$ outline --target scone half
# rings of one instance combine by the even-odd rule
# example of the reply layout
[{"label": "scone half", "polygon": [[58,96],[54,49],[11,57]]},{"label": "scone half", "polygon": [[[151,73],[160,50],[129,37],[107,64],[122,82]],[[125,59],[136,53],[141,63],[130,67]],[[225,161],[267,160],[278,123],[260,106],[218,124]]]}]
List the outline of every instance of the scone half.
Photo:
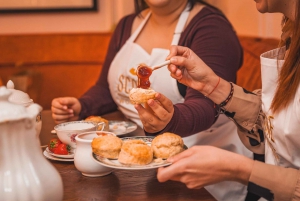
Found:
[{"label": "scone half", "polygon": [[134,104],[142,104],[147,102],[147,100],[152,99],[156,98],[155,97],[156,92],[152,89],[135,88],[132,88],[129,94],[129,98],[131,103]]}]

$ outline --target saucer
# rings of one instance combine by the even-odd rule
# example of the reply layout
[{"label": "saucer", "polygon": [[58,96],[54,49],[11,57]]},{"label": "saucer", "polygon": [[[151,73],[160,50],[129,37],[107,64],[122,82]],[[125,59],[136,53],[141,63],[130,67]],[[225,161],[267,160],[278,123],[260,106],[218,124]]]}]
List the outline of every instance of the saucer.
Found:
[{"label": "saucer", "polygon": [[44,149],[43,155],[48,159],[49,159],[57,161],[74,161],[74,158],[61,158],[55,157],[51,155],[45,150]]},{"label": "saucer", "polygon": [[118,137],[118,135],[122,135],[135,131],[137,128],[137,124],[133,123],[134,122],[124,121],[116,121],[112,120],[114,121],[109,121],[109,131],[115,133]]},{"label": "saucer", "polygon": [[60,158],[74,158],[74,152],[72,152],[67,155],[56,154],[50,151],[48,147],[47,147],[45,151],[47,151],[48,154],[55,157]]}]

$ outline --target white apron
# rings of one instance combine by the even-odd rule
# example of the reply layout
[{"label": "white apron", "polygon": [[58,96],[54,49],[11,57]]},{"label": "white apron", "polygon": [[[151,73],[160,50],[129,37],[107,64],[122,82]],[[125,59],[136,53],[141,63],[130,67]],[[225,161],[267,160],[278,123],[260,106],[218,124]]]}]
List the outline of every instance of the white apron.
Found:
[{"label": "white apron", "polygon": [[[158,48],[153,48],[151,54],[149,54],[140,46],[134,42],[140,32],[149,18],[151,14],[149,13],[141,24],[126,42],[116,55],[110,67],[108,75],[109,88],[112,96],[120,111],[127,117],[142,127],[142,124],[136,110],[129,100],[129,92],[133,87],[137,87],[137,76],[130,74],[130,68],[136,68],[140,63],[144,63],[149,66],[153,66],[164,61],[170,50]],[[185,144],[189,147],[194,145],[207,144],[212,145],[241,154],[248,156],[250,159],[253,156],[251,152],[245,148],[238,137],[235,124],[222,114],[216,122],[209,130],[184,138]],[[151,86],[154,90],[163,94],[171,100],[175,104],[184,102],[184,98],[180,94],[178,89],[176,80],[171,77],[167,68],[161,68],[152,74],[150,77]],[[236,182],[224,182],[206,187],[206,188],[217,200],[228,201],[236,200],[234,201],[244,200],[246,193],[246,187],[243,185]],[[177,45],[190,11],[186,8],[179,19],[172,42],[172,45]]]},{"label": "white apron", "polygon": [[[283,55],[286,48],[279,48],[267,52],[261,55],[261,64],[262,86],[262,109],[269,121],[265,129],[266,138],[267,140],[265,148],[265,161],[266,163],[284,167],[299,168],[300,166],[300,159],[299,155],[300,149],[300,88],[299,86],[294,99],[286,108],[274,116],[270,110],[270,106],[276,90],[279,69],[283,66],[284,60],[277,61],[277,54]],[[273,129],[269,128],[273,125]]]}]

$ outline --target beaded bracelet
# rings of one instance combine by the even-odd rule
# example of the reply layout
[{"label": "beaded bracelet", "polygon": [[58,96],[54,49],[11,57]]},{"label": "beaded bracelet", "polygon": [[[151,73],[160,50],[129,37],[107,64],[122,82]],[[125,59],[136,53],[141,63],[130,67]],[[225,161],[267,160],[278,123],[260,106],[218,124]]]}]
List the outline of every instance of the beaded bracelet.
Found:
[{"label": "beaded bracelet", "polygon": [[232,83],[230,81],[231,88],[230,92],[227,98],[217,106],[220,107],[220,108],[226,106],[226,105],[232,97],[234,92],[234,87]]}]

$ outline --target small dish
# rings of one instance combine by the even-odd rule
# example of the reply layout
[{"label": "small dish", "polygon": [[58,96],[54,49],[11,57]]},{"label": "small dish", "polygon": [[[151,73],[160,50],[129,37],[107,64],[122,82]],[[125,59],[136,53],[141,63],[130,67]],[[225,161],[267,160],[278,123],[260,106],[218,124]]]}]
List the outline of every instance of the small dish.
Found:
[{"label": "small dish", "polygon": [[51,155],[45,150],[44,149],[43,155],[48,159],[58,161],[66,161],[67,162],[74,161],[74,158],[61,158],[55,157]]},{"label": "small dish", "polygon": [[74,151],[73,151],[67,155],[64,155],[56,154],[50,151],[48,147],[47,147],[45,151],[47,151],[48,154],[55,157],[60,158],[74,158]]},{"label": "small dish", "polygon": [[109,131],[115,133],[117,135],[122,135],[135,131],[137,129],[137,125],[135,123],[128,121],[109,121]]},{"label": "small dish", "polygon": [[[104,166],[116,169],[131,170],[137,170],[154,169],[165,166],[168,166],[172,164],[169,161],[168,163],[166,159],[157,158],[159,159],[152,159],[154,160],[150,163],[146,165],[126,165],[122,164],[116,159],[109,159],[98,156],[96,154],[92,153],[92,156],[95,161],[100,164]],[[152,140],[155,138],[152,136],[137,136],[133,137],[128,137],[120,138],[124,141],[128,140],[137,139],[142,140],[150,146],[151,146]],[[186,145],[184,145],[184,150],[188,149]]]}]

